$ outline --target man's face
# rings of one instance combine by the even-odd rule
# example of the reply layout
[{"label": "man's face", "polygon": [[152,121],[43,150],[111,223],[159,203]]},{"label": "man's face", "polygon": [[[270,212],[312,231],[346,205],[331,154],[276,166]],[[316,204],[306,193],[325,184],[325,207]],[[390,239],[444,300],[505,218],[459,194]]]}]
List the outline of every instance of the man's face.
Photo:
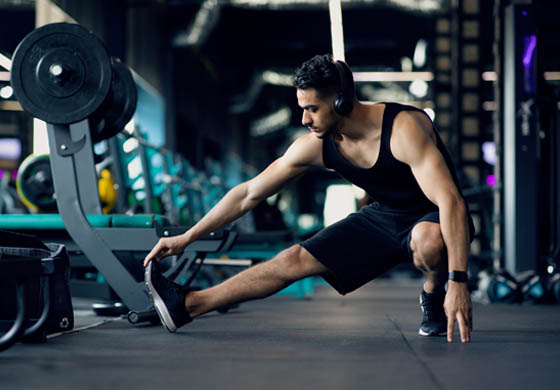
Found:
[{"label": "man's face", "polygon": [[302,124],[305,126],[319,138],[323,138],[329,135],[336,129],[337,123],[337,118],[332,108],[332,98],[327,99],[323,99],[319,97],[316,90],[312,88],[307,89],[297,89],[297,95],[298,105],[303,109]]}]

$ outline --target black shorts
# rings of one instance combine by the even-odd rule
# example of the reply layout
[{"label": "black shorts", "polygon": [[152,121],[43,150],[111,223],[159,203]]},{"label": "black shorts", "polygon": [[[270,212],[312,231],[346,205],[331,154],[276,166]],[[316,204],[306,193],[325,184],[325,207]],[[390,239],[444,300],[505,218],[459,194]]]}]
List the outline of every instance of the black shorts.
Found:
[{"label": "black shorts", "polygon": [[[412,262],[413,257],[410,245],[410,239],[412,230],[417,223],[424,221],[439,223],[439,211],[427,211],[410,213],[386,208],[378,203],[374,202],[338,222],[327,227],[300,244],[329,270],[322,277],[342,295],[351,292],[384,273],[400,263]],[[469,223],[471,242],[474,235],[474,225],[469,215]]]}]

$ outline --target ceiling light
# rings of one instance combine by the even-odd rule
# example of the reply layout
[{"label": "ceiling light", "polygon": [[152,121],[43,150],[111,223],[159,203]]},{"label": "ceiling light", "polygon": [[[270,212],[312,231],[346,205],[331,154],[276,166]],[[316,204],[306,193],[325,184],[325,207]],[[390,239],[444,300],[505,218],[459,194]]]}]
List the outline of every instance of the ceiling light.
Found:
[{"label": "ceiling light", "polygon": [[434,78],[434,74],[431,72],[354,72],[354,82],[379,82],[383,81],[402,82],[419,80],[428,81],[432,81]]},{"label": "ceiling light", "polygon": [[0,97],[2,97],[4,99],[8,99],[12,97],[13,95],[13,89],[10,85],[6,85],[0,89]]},{"label": "ceiling light", "polygon": [[426,96],[428,92],[429,87],[426,81],[422,80],[415,80],[410,84],[409,88],[409,92],[417,97],[421,98]]},{"label": "ceiling light", "polygon": [[420,68],[424,66],[426,62],[426,54],[427,42],[423,39],[419,39],[416,45],[413,57],[413,62],[415,67]]}]

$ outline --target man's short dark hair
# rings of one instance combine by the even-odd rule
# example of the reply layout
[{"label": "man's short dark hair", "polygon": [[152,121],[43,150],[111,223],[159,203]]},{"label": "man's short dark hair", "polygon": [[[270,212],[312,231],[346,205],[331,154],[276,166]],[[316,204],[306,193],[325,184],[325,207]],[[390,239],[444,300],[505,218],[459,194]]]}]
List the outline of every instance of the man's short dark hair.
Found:
[{"label": "man's short dark hair", "polygon": [[330,54],[325,54],[323,55],[317,55],[300,65],[295,71],[293,78],[293,83],[296,88],[301,89],[306,89],[311,88],[316,89],[320,97],[324,97],[340,92],[340,82],[337,68],[336,67]]}]

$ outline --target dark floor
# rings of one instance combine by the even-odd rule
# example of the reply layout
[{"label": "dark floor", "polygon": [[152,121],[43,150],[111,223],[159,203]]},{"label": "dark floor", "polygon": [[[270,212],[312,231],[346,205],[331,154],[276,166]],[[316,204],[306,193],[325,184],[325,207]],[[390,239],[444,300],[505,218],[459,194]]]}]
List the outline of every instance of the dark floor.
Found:
[{"label": "dark floor", "polygon": [[[117,320],[95,327],[49,339],[45,345],[19,345],[0,353],[0,389],[7,389],[158,389],[170,388],[201,389],[416,389],[560,389],[560,305],[539,306],[523,305],[475,305],[475,327],[471,344],[447,343],[445,338],[422,338],[416,334],[420,316],[417,300],[420,282],[381,280],[345,297],[341,297],[328,287],[321,287],[312,300],[298,300],[292,297],[276,296],[263,301],[247,303],[229,314],[209,314],[179,330],[176,334],[169,334],[160,326],[133,327],[124,320]],[[77,327],[100,320],[79,309]]]}]

